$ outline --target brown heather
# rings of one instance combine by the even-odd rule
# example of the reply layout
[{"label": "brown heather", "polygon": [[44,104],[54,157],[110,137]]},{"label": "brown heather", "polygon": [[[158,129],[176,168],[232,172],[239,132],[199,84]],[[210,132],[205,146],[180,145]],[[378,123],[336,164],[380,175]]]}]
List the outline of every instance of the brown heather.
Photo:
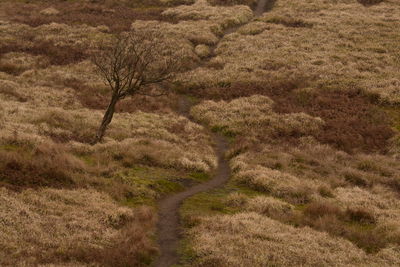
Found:
[{"label": "brown heather", "polygon": [[[113,3],[113,1],[102,1],[107,3],[86,2],[76,1],[54,1],[50,2],[41,0],[30,3],[16,2],[18,3],[0,3],[0,7],[5,10],[8,18],[14,22],[26,24],[35,27],[42,25],[48,24],[53,22],[66,24],[70,25],[85,24],[92,26],[98,26],[103,25],[108,27],[111,32],[117,32],[129,30],[132,21],[137,20],[163,20],[161,14],[165,7],[160,6],[160,2],[156,0],[151,3],[151,1],[145,1],[145,4],[141,1],[131,2],[128,6],[120,1]],[[40,11],[50,7],[54,8],[60,12],[58,15],[47,15],[40,12]]]},{"label": "brown heather", "polygon": [[[249,8],[255,1],[218,0],[80,1],[16,1],[2,0],[0,7],[0,266],[149,266],[157,255],[155,202],[167,194],[176,192],[200,177],[210,175],[217,165],[208,127],[225,135],[232,141],[227,156],[233,174],[226,188],[206,193],[206,206],[200,199],[193,208],[193,224],[184,226],[183,266],[400,266],[400,195],[399,136],[398,51],[399,5],[397,0],[374,1],[370,0],[305,1],[287,0],[273,1],[273,8],[257,19]],[[188,59],[188,71],[179,75],[172,87],[193,97],[192,121],[180,115],[177,92],[156,100],[143,96],[121,101],[103,143],[90,145],[108,100],[109,93],[87,58],[96,46],[114,34],[131,28],[162,31]]]},{"label": "brown heather", "polygon": [[389,116],[380,106],[376,105],[373,95],[366,94],[359,90],[312,90],[307,88],[307,78],[301,77],[279,81],[271,81],[267,83],[235,83],[226,87],[215,87],[196,90],[192,91],[195,96],[211,99],[231,99],[259,94],[268,96],[275,102],[274,109],[276,112],[286,114],[290,113],[303,112],[315,117],[319,117],[324,120],[325,124],[319,132],[312,134],[316,139],[322,143],[329,144],[347,152],[359,151],[374,152],[387,152],[390,147],[390,139],[394,136],[395,132],[391,129],[392,122]]}]

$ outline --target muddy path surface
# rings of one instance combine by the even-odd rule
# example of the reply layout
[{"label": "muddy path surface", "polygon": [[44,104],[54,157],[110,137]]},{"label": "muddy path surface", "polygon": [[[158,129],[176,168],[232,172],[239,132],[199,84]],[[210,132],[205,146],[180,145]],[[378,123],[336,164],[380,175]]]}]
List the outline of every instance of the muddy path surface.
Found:
[{"label": "muddy path surface", "polygon": [[[229,146],[226,137],[216,133],[211,133],[216,155],[218,159],[218,164],[213,176],[212,179],[204,183],[193,186],[184,191],[168,197],[160,201],[159,208],[158,237],[158,242],[160,250],[160,255],[154,266],[159,267],[167,267],[179,263],[179,256],[177,252],[182,233],[179,215],[179,209],[183,201],[189,197],[199,193],[223,186],[228,180],[231,173],[228,161],[225,157],[225,153]],[[180,113],[190,119],[190,113],[191,104],[185,95],[181,97],[179,107]]]},{"label": "muddy path surface", "polygon": [[[210,55],[202,60],[197,67],[202,67],[207,66],[207,65],[211,60],[213,58],[217,56],[216,50],[219,44],[226,35],[236,32],[239,28],[243,26],[244,25],[237,25],[226,28],[225,30],[224,30],[222,35],[217,42],[209,47],[210,51]],[[258,0],[257,4],[252,7],[253,14],[255,19],[261,16],[266,12],[270,11],[274,6],[277,0]]]},{"label": "muddy path surface", "polygon": [[[228,160],[225,158],[225,154],[229,147],[227,138],[220,134],[216,133],[210,133],[213,141],[215,153],[218,159],[218,165],[210,181],[190,187],[179,193],[167,197],[159,202],[159,220],[157,225],[158,229],[157,235],[158,237],[158,243],[160,251],[160,255],[153,265],[156,267],[168,267],[179,263],[180,258],[177,251],[182,235],[182,231],[179,213],[180,206],[184,200],[198,193],[207,191],[221,187],[230,179],[231,172]],[[253,8],[254,16],[258,17],[272,8],[276,0],[259,0],[257,5]],[[192,105],[187,96],[181,95],[179,102],[179,113],[191,120],[190,111]],[[218,43],[211,47],[211,57],[199,64],[199,67],[208,62],[211,58],[215,56],[215,50],[218,45]],[[241,26],[237,26],[226,29],[220,40],[226,35],[234,32]]]},{"label": "muddy path surface", "polygon": [[276,0],[260,0],[256,3],[258,4],[253,8],[253,12],[256,17],[258,17],[260,16],[264,13],[272,9],[275,4]]}]

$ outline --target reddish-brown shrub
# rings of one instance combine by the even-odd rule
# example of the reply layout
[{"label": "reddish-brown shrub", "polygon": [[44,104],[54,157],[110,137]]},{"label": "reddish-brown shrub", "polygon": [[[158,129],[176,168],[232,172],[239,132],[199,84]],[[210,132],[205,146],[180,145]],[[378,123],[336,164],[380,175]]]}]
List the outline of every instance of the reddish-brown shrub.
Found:
[{"label": "reddish-brown shrub", "polygon": [[43,187],[66,188],[76,187],[73,177],[76,176],[73,171],[82,167],[74,164],[76,163],[59,149],[56,147],[50,146],[50,148],[46,148],[46,144],[43,144],[33,149],[21,147],[13,151],[0,150],[0,184],[7,187],[18,190],[28,187],[34,187],[32,188]]},{"label": "reddish-brown shrub", "polygon": [[329,216],[342,217],[343,213],[339,207],[331,203],[327,202],[313,202],[308,205],[307,206],[304,211],[304,215],[312,219],[317,219],[325,216]]},{"label": "reddish-brown shrub", "polygon": [[[15,22],[27,24],[34,27],[54,22],[71,25],[82,24],[86,24],[92,26],[104,25],[109,27],[112,32],[118,32],[130,30],[131,23],[135,20],[160,20],[164,19],[160,13],[165,9],[159,1],[146,1],[146,6],[141,2],[126,1],[126,4],[121,2],[117,3],[92,3],[77,1],[36,1],[33,3],[16,3],[11,1],[8,3],[2,3],[2,9],[5,10],[9,20]],[[53,16],[47,16],[40,13],[40,11],[49,7],[53,7],[60,11],[60,14]]]},{"label": "reddish-brown shrub", "polygon": [[312,116],[318,117],[322,118],[325,122],[323,129],[314,135],[318,141],[332,145],[347,152],[353,152],[359,150],[367,152],[387,152],[390,138],[395,134],[391,127],[391,121],[388,115],[372,101],[371,97],[365,94],[360,90],[345,91],[343,90],[331,90],[317,89],[312,91],[301,89],[307,87],[307,77],[296,77],[285,80],[270,81],[267,83],[238,83],[223,87],[217,87],[193,90],[191,93],[198,97],[216,100],[227,100],[259,94],[271,97],[275,103],[274,108],[276,112],[283,113],[304,112]]},{"label": "reddish-brown shrub", "polygon": [[365,174],[359,172],[353,171],[345,171],[343,174],[343,175],[346,180],[347,181],[358,186],[366,187],[371,185],[371,182],[366,179]]},{"label": "reddish-brown shrub", "polygon": [[351,221],[353,221],[365,224],[371,224],[376,223],[376,221],[375,217],[372,213],[372,212],[366,209],[360,208],[348,208],[346,211],[346,215],[348,216]]},{"label": "reddish-brown shrub", "polygon": [[[17,92],[16,91],[14,88],[11,88],[6,86],[2,86],[1,88],[0,86],[0,94],[4,94],[5,95],[13,98],[20,102],[27,102],[29,98],[24,96]],[[1,65],[0,67],[0,72],[1,70]]]},{"label": "reddish-brown shrub", "polygon": [[[3,54],[13,52],[21,52],[28,53],[34,55],[41,55],[45,56],[49,58],[49,63],[53,65],[65,65],[73,63],[76,63],[85,59],[88,57],[87,53],[82,49],[70,46],[55,46],[52,42],[48,41],[36,41],[33,46],[26,46],[17,43],[15,44],[4,46],[0,46],[0,56]],[[8,70],[15,72],[18,70]]]},{"label": "reddish-brown shrub", "polygon": [[8,74],[14,75],[18,75],[22,73],[24,69],[19,66],[12,64],[4,63],[0,63],[0,72],[4,72]]},{"label": "reddish-brown shrub", "polygon": [[290,18],[284,17],[273,17],[267,20],[266,21],[266,22],[283,25],[287,27],[300,28],[312,28],[313,26],[313,24],[305,21],[301,19]]},{"label": "reddish-brown shrub", "polygon": [[[116,112],[127,112],[131,113],[136,111],[151,112],[167,112],[175,109],[174,105],[177,101],[177,95],[172,93],[168,95],[157,97],[152,97],[139,95],[121,100],[116,107]],[[74,89],[77,93],[77,96],[82,105],[88,108],[102,110],[106,109],[110,100],[110,93],[109,89],[105,87],[105,90],[89,86],[77,80],[72,79],[64,82],[64,86]]]},{"label": "reddish-brown shrub", "polygon": [[385,0],[357,0],[359,3],[365,6],[369,6],[378,4],[384,1]]},{"label": "reddish-brown shrub", "polygon": [[212,5],[228,6],[239,5],[243,5],[254,6],[256,2],[252,0],[208,0],[208,2]]},{"label": "reddish-brown shrub", "polygon": [[366,209],[360,208],[349,208],[344,210],[332,203],[328,202],[312,202],[306,206],[302,212],[293,213],[289,216],[280,218],[281,217],[276,218],[284,222],[292,224],[299,227],[308,226],[320,231],[323,231],[335,236],[339,236],[348,239],[364,250],[369,253],[375,252],[382,248],[386,247],[391,241],[390,233],[383,231],[383,232],[376,227],[376,220],[372,213]]},{"label": "reddish-brown shrub", "polygon": [[78,248],[66,255],[70,260],[71,258],[81,262],[90,263],[97,263],[103,266],[114,266],[118,267],[131,266],[147,266],[151,263],[152,259],[157,253],[157,249],[154,245],[150,237],[150,233],[154,228],[156,219],[154,215],[154,211],[149,208],[144,207],[137,210],[134,216],[134,220],[128,222],[124,225],[115,241],[108,247],[95,249],[91,248]]}]

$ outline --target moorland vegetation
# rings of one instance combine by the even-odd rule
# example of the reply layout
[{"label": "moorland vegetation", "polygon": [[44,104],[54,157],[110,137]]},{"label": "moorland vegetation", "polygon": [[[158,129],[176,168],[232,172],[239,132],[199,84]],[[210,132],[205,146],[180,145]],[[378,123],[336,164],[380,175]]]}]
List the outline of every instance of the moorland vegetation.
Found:
[{"label": "moorland vegetation", "polygon": [[[180,209],[184,238],[180,247],[181,265],[186,266],[316,266],[400,266],[400,166],[399,162],[400,98],[400,34],[400,3],[396,0],[373,1],[369,0],[304,1],[277,0],[271,9],[257,17],[252,13],[255,1],[187,0],[22,1],[0,0],[0,266],[77,266],[149,266],[157,256],[157,207],[160,199],[212,178],[218,163],[211,131],[221,133],[230,143],[225,157],[233,173],[224,187],[198,194],[186,200]],[[113,118],[102,141],[93,144],[99,124],[110,101],[110,88],[103,81],[90,57],[102,43],[123,32],[146,30],[161,34],[186,62],[168,86],[169,94],[158,97],[139,95],[119,100]],[[179,103],[184,96],[193,104],[185,117]]]}]

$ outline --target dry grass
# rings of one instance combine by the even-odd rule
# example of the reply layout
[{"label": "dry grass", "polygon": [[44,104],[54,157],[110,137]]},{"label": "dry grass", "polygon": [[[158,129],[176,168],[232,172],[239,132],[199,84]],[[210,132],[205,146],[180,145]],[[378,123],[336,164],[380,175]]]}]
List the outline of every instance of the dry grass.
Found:
[{"label": "dry grass", "polygon": [[229,102],[221,101],[217,102],[211,101],[205,101],[198,105],[192,108],[191,114],[194,118],[207,124],[211,127],[217,130],[221,130],[227,134],[232,135],[239,135],[248,134],[251,128],[252,135],[258,136],[262,135],[266,138],[270,137],[273,138],[280,136],[297,136],[306,135],[319,130],[323,123],[320,118],[312,117],[303,113],[296,113],[280,115],[272,111],[273,102],[270,98],[258,95],[249,97],[245,97],[233,100]]},{"label": "dry grass", "polygon": [[[314,0],[306,2],[300,2],[292,0],[277,1],[272,11],[268,12],[261,18],[244,26],[246,29],[224,36],[215,51],[216,55],[210,62],[210,66],[205,66],[184,74],[180,80],[193,87],[208,87],[218,85],[228,85],[234,82],[247,82],[269,80],[281,81],[290,77],[310,77],[309,87],[314,88],[329,88],[342,89],[360,88],[364,91],[373,92],[379,94],[381,102],[394,103],[398,102],[398,83],[397,76],[399,65],[395,55],[400,52],[397,45],[399,41],[395,29],[400,28],[398,18],[400,10],[398,1],[389,0],[373,6],[365,8],[356,1],[330,1]],[[212,68],[216,65],[222,66],[218,68]]]},{"label": "dry grass", "polygon": [[385,0],[357,0],[357,1],[365,6],[369,6],[376,5],[383,2]]},{"label": "dry grass", "polygon": [[[154,100],[144,97],[122,102],[103,143],[94,146],[90,145],[102,116],[103,109],[108,96],[107,87],[100,82],[92,64],[85,60],[93,48],[109,36],[110,28],[100,26],[112,21],[108,11],[95,9],[90,3],[85,7],[70,3],[55,4],[61,13],[55,16],[39,14],[43,3],[27,4],[15,4],[8,15],[11,21],[1,21],[0,70],[0,182],[1,188],[0,199],[4,199],[2,214],[1,241],[0,265],[24,264],[28,266],[39,265],[148,266],[157,252],[150,234],[154,232],[155,217],[152,210],[137,211],[137,204],[151,204],[166,194],[180,190],[192,172],[210,172],[217,164],[209,137],[203,127],[174,113],[176,96]],[[130,28],[133,20],[128,16],[116,22],[111,30],[120,30]],[[192,44],[188,44],[186,52],[196,57],[192,49]],[[31,7],[30,16],[21,11]],[[136,209],[121,208],[121,204],[128,205]],[[90,25],[79,25],[84,22]],[[64,5],[66,9],[58,8]]]},{"label": "dry grass", "polygon": [[208,0],[208,2],[212,5],[226,6],[241,5],[247,5],[251,7],[255,6],[257,3],[257,1],[255,0]]},{"label": "dry grass", "polygon": [[248,22],[252,19],[253,15],[251,9],[246,6],[220,7],[216,6],[212,6],[205,0],[197,0],[193,5],[187,6],[182,5],[177,7],[168,9],[162,14],[167,17],[182,20],[206,20],[212,22],[216,22],[221,25],[223,29],[233,26],[240,25]]},{"label": "dry grass", "polygon": [[320,117],[325,122],[319,131],[311,133],[319,142],[329,144],[347,152],[355,152],[359,151],[372,152],[387,152],[391,147],[392,143],[392,138],[395,133],[392,128],[393,121],[388,114],[379,106],[376,103],[373,95],[364,94],[361,90],[312,90],[307,87],[308,79],[304,77],[291,77],[284,81],[279,81],[269,80],[259,83],[234,83],[229,86],[223,87],[213,87],[191,91],[194,95],[198,97],[216,100],[224,99],[229,100],[241,97],[251,96],[257,94],[268,96],[274,101],[273,110],[278,113],[283,114],[287,114],[303,112],[314,117]]},{"label": "dry grass", "polygon": [[[92,26],[106,26],[110,32],[119,32],[128,30],[133,20],[162,20],[161,12],[165,9],[165,5],[159,1],[143,1],[136,1],[136,4],[131,1],[118,1],[118,3],[106,3],[75,1],[53,1],[50,3],[47,1],[37,1],[29,3],[19,2],[15,3],[11,1],[2,1],[0,7],[5,10],[6,15],[9,20],[14,22],[21,23],[34,27],[52,23],[59,23],[71,25],[75,25],[84,24]],[[55,10],[57,14],[52,14],[43,10]],[[126,5],[130,2],[130,6]]]},{"label": "dry grass", "polygon": [[[330,147],[321,145],[307,138],[302,138],[303,144],[296,148],[292,146],[283,147],[272,145],[262,148],[252,149],[233,158],[231,162],[235,181],[247,186],[257,191],[283,199],[300,208],[296,210],[286,208],[289,204],[258,197],[251,200],[242,200],[242,203],[252,203],[249,208],[254,211],[285,223],[297,226],[308,226],[320,231],[329,233],[334,236],[339,236],[347,239],[368,252],[376,252],[393,244],[399,245],[400,239],[398,233],[399,225],[393,222],[398,215],[399,206],[397,186],[393,186],[398,179],[396,175],[399,171],[395,158],[389,156],[360,154],[352,155],[338,151]],[[243,209],[249,204],[240,204]]]},{"label": "dry grass", "polygon": [[[378,188],[385,188],[374,194],[387,197],[391,194],[398,194],[396,173],[400,172],[395,163],[396,158],[389,155],[369,154],[356,154],[354,148],[362,148],[366,150],[377,148],[382,149],[381,144],[385,144],[392,135],[387,116],[374,106],[366,96],[357,91],[344,92],[334,91],[310,91],[306,89],[297,89],[288,82],[284,87],[276,90],[275,84],[268,87],[259,84],[253,87],[245,84],[226,87],[220,90],[211,88],[196,93],[214,99],[227,99],[231,101],[204,101],[191,109],[193,117],[228,135],[236,137],[235,144],[230,153],[234,181],[238,184],[279,199],[260,197],[246,199],[239,195],[228,198],[227,203],[243,210],[253,211],[290,225],[301,227],[307,226],[319,231],[347,239],[368,253],[377,252],[394,244],[398,245],[400,239],[389,234],[394,229],[398,229],[398,225],[388,224],[386,217],[378,215],[391,213],[395,217],[398,202],[390,197],[390,208],[382,206],[371,211],[371,205],[354,206],[338,197],[335,190],[357,186],[363,186],[367,192],[374,191]],[[311,125],[291,123],[299,120],[298,114],[305,111],[315,116],[320,116],[328,122],[306,115]],[[331,143],[340,148],[348,149],[353,154],[348,154],[327,145],[322,145],[318,142]],[[354,133],[343,134],[343,139],[336,133],[347,128],[353,129]],[[385,130],[389,135],[371,131],[368,127],[376,127]],[[361,135],[365,138],[357,143],[349,137]],[[288,142],[288,137],[297,139],[296,143]],[[270,95],[276,102],[265,96],[252,94]],[[215,265],[220,266],[223,260],[219,259]],[[358,109],[353,107],[354,103],[359,103]],[[370,134],[383,139],[374,139]],[[330,133],[333,139],[327,140]],[[286,140],[278,143],[277,139]],[[255,260],[250,264],[257,265]]]},{"label": "dry grass", "polygon": [[317,265],[334,266],[359,265],[367,258],[364,252],[345,240],[331,237],[329,235],[306,228],[296,228],[285,225],[255,213],[240,213],[232,216],[226,215],[204,218],[201,223],[189,232],[193,239],[193,245],[197,255],[196,262],[190,263],[194,266],[265,266],[266,261],[272,266],[290,266],[297,265],[310,266]]},{"label": "dry grass", "polygon": [[[114,256],[114,260],[118,263],[120,259],[115,259],[118,255],[117,251],[107,248],[120,239],[118,230],[127,226],[128,232],[136,231],[136,235],[128,236],[138,242],[130,246],[130,250],[124,251],[145,255],[153,250],[147,235],[146,224],[151,224],[152,220],[142,216],[151,216],[147,210],[147,215],[142,215],[127,208],[121,208],[106,195],[92,190],[65,190],[43,189],[38,191],[28,190],[21,193],[15,193],[2,188],[0,194],[0,211],[2,220],[0,230],[1,255],[0,260],[1,265],[8,265],[23,264],[27,265],[44,264],[73,264],[81,261],[75,251],[80,248],[87,250],[101,250],[105,255],[110,254]],[[102,258],[92,259],[88,263],[96,262]],[[136,228],[144,231],[133,230]],[[112,260],[112,257],[106,259]]]},{"label": "dry grass", "polygon": [[0,151],[0,157],[1,161],[0,168],[1,172],[0,177],[0,182],[3,186],[10,187],[15,189],[45,187],[70,188],[75,186],[74,177],[76,172],[82,171],[84,168],[83,164],[78,160],[69,155],[63,153],[62,149],[55,146],[47,146],[42,144],[33,150],[26,148],[15,148],[15,151]]},{"label": "dry grass", "polygon": [[[398,34],[400,5],[394,0],[387,0],[378,4],[345,0],[333,1],[311,0],[305,2],[290,0],[277,1],[273,10],[255,20],[249,6],[253,1],[131,1],[124,3],[107,0],[98,2],[38,1],[31,3],[0,1],[0,19],[0,191],[0,265],[91,265],[110,266],[149,265],[156,250],[151,239],[155,218],[152,210],[137,208],[138,203],[149,204],[169,192],[177,191],[191,172],[210,172],[218,164],[205,128],[174,113],[176,96],[153,100],[143,97],[122,102],[103,143],[90,145],[108,99],[107,87],[100,83],[92,65],[86,58],[96,46],[116,32],[131,29],[150,29],[163,32],[187,60],[188,72],[182,74],[175,85],[201,99],[191,112],[196,121],[232,137],[233,145],[228,154],[233,172],[232,182],[239,192],[220,197],[223,204],[233,208],[228,210],[238,214],[198,218],[199,223],[189,230],[194,256],[191,266],[264,266],[268,264],[282,266],[305,265],[369,265],[384,266],[400,264],[400,203],[398,199],[400,188],[398,159],[387,151],[396,151],[391,142],[394,133],[387,115],[376,104],[399,102],[398,89]],[[115,200],[135,208],[122,208]],[[238,26],[237,32],[223,35]]]}]

